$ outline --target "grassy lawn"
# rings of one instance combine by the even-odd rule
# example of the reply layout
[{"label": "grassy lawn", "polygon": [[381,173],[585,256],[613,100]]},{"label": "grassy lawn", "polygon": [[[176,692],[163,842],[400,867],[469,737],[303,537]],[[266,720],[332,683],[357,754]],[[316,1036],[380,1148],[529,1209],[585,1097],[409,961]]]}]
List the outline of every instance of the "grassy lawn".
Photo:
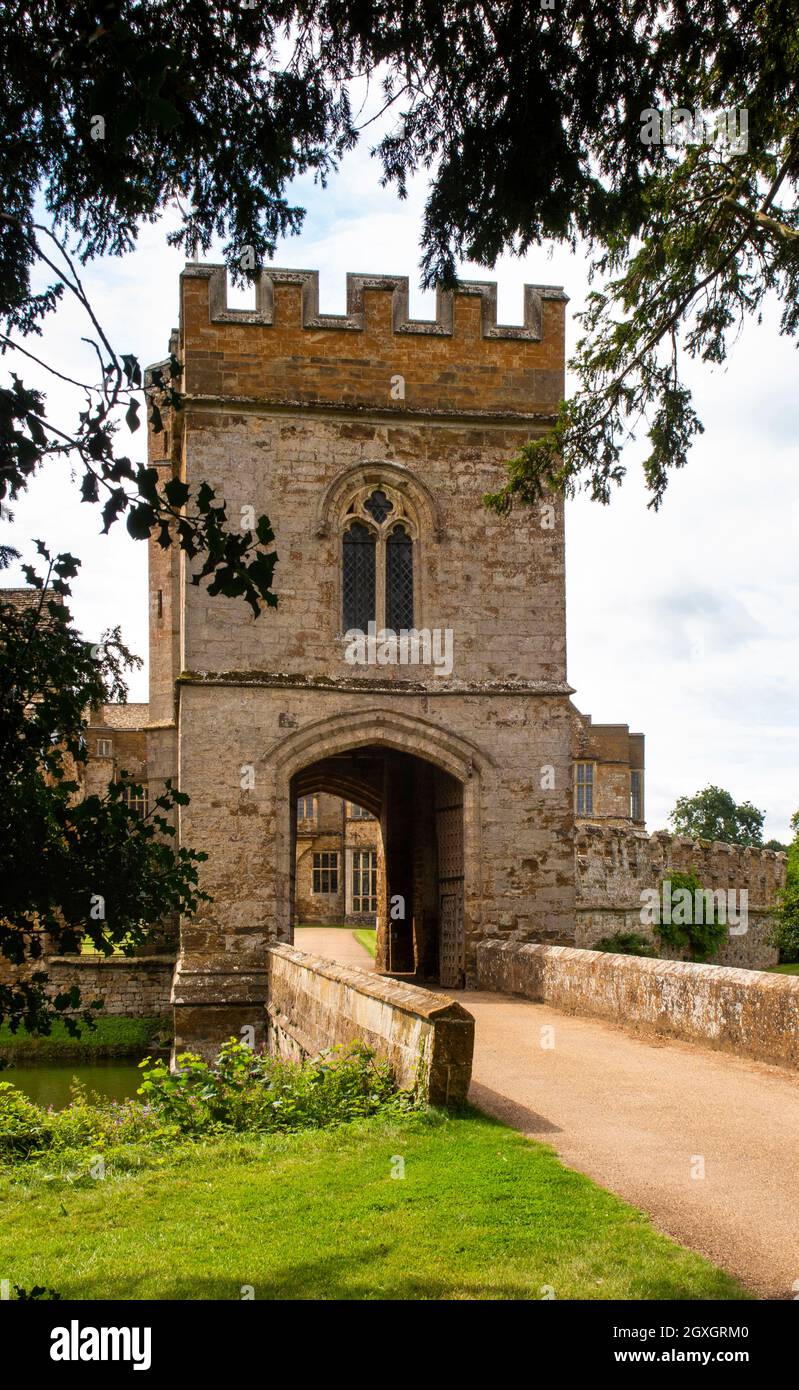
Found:
[{"label": "grassy lawn", "polygon": [[[0,1174],[0,1272],[13,1283],[54,1287],[65,1298],[238,1299],[245,1284],[261,1299],[542,1299],[551,1287],[558,1299],[735,1299],[747,1296],[732,1278],[654,1231],[647,1218],[577,1173],[565,1169],[552,1151],[471,1110],[453,1118],[434,1113],[375,1118],[334,1129],[264,1137],[236,1137],[157,1150],[128,1147],[103,1182],[89,1176],[90,1152],[62,1173],[53,1157]],[[404,1160],[405,1178],[391,1178],[399,1156]]]},{"label": "grassy lawn", "polygon": [[799,974],[799,963],[790,963],[771,967],[767,973],[778,973],[790,975],[795,975]]},{"label": "grassy lawn", "polygon": [[82,1024],[80,1038],[74,1038],[69,1035],[63,1022],[55,1021],[48,1036],[31,1036],[21,1027],[14,1034],[7,1024],[0,1024],[0,1058],[7,1060],[78,1060],[82,1058],[140,1056],[166,1027],[162,1020],[151,1018],[129,1018],[117,1016],[97,1017],[93,1030]]},{"label": "grassy lawn", "polygon": [[369,953],[374,959],[376,952],[376,930],[367,928],[354,929],[353,934],[355,938]]}]

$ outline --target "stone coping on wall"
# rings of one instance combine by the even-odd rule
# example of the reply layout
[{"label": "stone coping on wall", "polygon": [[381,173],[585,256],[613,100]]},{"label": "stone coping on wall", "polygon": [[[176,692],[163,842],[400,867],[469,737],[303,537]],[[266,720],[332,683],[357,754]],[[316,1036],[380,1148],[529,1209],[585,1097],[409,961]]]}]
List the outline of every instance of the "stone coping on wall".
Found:
[{"label": "stone coping on wall", "polygon": [[644,1034],[658,1034],[701,1043],[745,1057],[782,1066],[799,1067],[799,977],[757,972],[740,968],[625,956],[567,947],[509,943],[491,940],[479,943],[476,950],[478,987],[518,995],[569,1013],[599,1017]]},{"label": "stone coping on wall", "polygon": [[227,414],[259,414],[267,411],[273,415],[334,417],[345,423],[365,419],[386,423],[405,422],[419,426],[448,427],[454,419],[462,426],[476,424],[488,429],[509,429],[538,427],[537,432],[557,419],[555,409],[514,410],[507,407],[496,409],[472,407],[467,409],[437,408],[431,405],[415,406],[403,402],[391,406],[321,397],[312,401],[290,396],[202,393],[187,391],[184,395],[184,409],[212,414],[223,411]]},{"label": "stone coping on wall", "polygon": [[67,966],[87,969],[93,967],[128,969],[136,969],[140,967],[157,967],[173,969],[177,958],[173,955],[157,955],[127,956],[119,955],[107,956],[84,953],[79,955],[51,955],[43,962],[48,968],[53,965]]},{"label": "stone coping on wall", "polygon": [[360,1041],[373,1048],[376,1054],[390,1063],[398,1086],[421,1093],[431,1104],[448,1105],[463,1103],[470,1083],[475,1021],[469,1012],[448,996],[388,977],[367,973],[279,943],[268,946],[267,1030],[270,1050],[287,1056],[310,1056],[336,1045]]},{"label": "stone coping on wall", "polygon": [[217,686],[256,687],[299,690],[315,693],[363,693],[385,695],[456,695],[511,696],[526,695],[559,696],[574,693],[569,683],[544,680],[532,681],[462,681],[436,677],[434,685],[420,681],[385,678],[378,674],[374,677],[334,676],[327,675],[311,676],[253,669],[223,672],[205,671],[183,671],[176,679],[180,686]]}]

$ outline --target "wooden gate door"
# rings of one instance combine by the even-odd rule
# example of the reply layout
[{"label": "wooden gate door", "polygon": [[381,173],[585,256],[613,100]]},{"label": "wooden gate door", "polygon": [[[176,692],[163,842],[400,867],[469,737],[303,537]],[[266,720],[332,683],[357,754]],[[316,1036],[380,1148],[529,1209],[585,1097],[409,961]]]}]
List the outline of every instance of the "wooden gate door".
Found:
[{"label": "wooden gate door", "polygon": [[464,933],[463,910],[464,882],[463,847],[463,789],[458,780],[443,772],[436,771],[436,819],[438,862],[439,932],[439,980],[444,987],[459,988],[464,985]]}]

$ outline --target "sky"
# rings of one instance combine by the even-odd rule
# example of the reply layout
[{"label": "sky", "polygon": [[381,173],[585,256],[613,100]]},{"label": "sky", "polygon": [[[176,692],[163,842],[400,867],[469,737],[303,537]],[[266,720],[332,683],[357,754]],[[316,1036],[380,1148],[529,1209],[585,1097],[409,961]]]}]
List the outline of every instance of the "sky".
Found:
[{"label": "sky", "polygon": [[[646,735],[646,813],[648,830],[664,828],[676,798],[713,783],[766,811],[765,838],[790,839],[789,816],[799,807],[797,678],[799,671],[799,398],[796,348],[778,335],[773,305],[760,324],[748,324],[724,368],[693,367],[685,374],[706,431],[693,446],[687,468],[672,477],[662,509],[652,513],[640,475],[641,444],[631,441],[623,457],[629,474],[607,508],[581,495],[567,503],[567,604],[569,675],[578,707],[597,722],[624,723]],[[303,232],[279,246],[275,265],[319,269],[321,312],[344,312],[346,271],[409,275],[412,316],[434,316],[434,295],[418,290],[424,181],[415,181],[405,202],[379,184],[379,169],[363,145],[350,154],[325,191],[300,178],[290,196],[307,209]],[[77,488],[62,465],[49,465],[13,507],[14,523],[0,526],[0,536],[31,558],[33,536],[83,557],[72,610],[87,639],[118,623],[129,645],[145,659],[145,667],[131,679],[130,699],[146,700],[146,546],[130,540],[119,522],[107,538],[100,535],[99,509],[79,503]],[[112,331],[114,345],[148,363],[162,358],[178,314],[178,279],[184,257],[166,245],[167,222],[142,228],[137,250],[123,259],[96,261],[82,277],[99,317]],[[492,271],[464,262],[463,277],[497,280],[500,322],[521,323],[523,283],[561,284],[569,295],[566,352],[573,350],[587,280],[585,258],[559,247],[536,249],[520,259],[503,258]],[[91,349],[75,346],[87,327],[77,311],[66,305],[35,349],[69,372],[94,379]],[[30,366],[15,365],[29,383],[46,385],[54,419],[76,410],[76,395]],[[132,457],[143,458],[144,430],[124,443]],[[24,582],[17,566],[1,578],[4,585]],[[232,291],[230,304],[246,304],[247,296]]]}]

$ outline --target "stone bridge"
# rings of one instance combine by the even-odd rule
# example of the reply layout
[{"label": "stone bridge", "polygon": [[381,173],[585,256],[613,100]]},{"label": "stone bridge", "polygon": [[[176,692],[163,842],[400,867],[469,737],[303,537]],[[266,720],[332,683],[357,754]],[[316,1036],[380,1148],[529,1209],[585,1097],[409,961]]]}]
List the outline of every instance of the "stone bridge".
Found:
[{"label": "stone bridge", "polygon": [[[463,1046],[474,1020],[474,1042],[468,1100],[526,1135],[552,1145],[563,1160],[650,1215],[657,1228],[735,1274],[754,1294],[767,1298],[793,1299],[799,1280],[799,1215],[792,1197],[799,1139],[799,979],[727,967],[614,956],[586,950],[493,942],[478,947],[479,988],[456,992],[450,1005],[458,1015],[442,1010],[438,1074],[462,1085],[469,1068],[461,1050],[456,1073],[442,1066],[449,1045]],[[319,970],[325,979],[375,998],[373,963],[346,930],[299,930],[297,941],[314,954],[300,957],[302,974]],[[434,1030],[441,996],[427,995],[434,1008],[419,1013]],[[420,989],[399,995],[402,1010],[415,1009]],[[380,1030],[393,1027],[394,1003],[387,1003]],[[396,1014],[398,1036],[408,1036],[408,1015]],[[333,954],[346,961],[346,968],[318,958]],[[306,1004],[291,990],[292,1005]],[[376,1032],[371,1039],[382,1050],[382,1037]]]}]

